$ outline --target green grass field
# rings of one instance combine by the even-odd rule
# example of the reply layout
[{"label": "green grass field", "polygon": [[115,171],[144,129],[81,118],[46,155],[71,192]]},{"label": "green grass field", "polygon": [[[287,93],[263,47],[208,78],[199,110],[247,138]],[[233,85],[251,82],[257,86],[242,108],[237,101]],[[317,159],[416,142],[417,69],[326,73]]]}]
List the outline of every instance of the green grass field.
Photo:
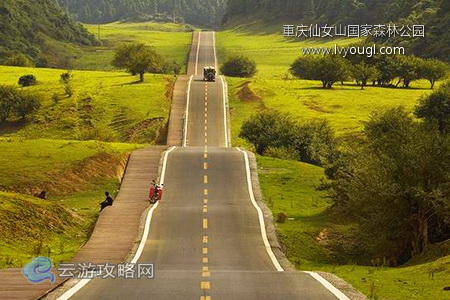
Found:
[{"label": "green grass field", "polygon": [[258,156],[259,178],[264,198],[275,216],[280,212],[286,213],[288,220],[283,224],[276,224],[282,242],[287,247],[286,256],[301,270],[316,270],[331,272],[344,279],[372,299],[388,299],[392,300],[411,299],[448,299],[450,293],[442,289],[450,285],[448,279],[450,275],[450,243],[432,247],[428,252],[405,266],[394,268],[335,264],[332,253],[324,246],[327,234],[348,230],[349,226],[344,220],[332,215],[327,210],[331,201],[326,197],[326,192],[319,189],[325,178],[322,168],[299,162],[282,160],[266,157]]},{"label": "green grass field", "polygon": [[[326,244],[328,235],[332,235],[329,242],[338,243],[344,248],[351,240],[333,240],[333,233],[341,237],[352,229],[353,224],[349,223],[344,217],[333,214],[328,209],[331,203],[326,191],[319,188],[326,179],[322,168],[298,162],[258,156],[260,183],[265,200],[275,216],[280,212],[286,213],[289,219],[283,224],[277,224],[278,233],[286,249],[286,256],[301,270],[317,270],[331,272],[346,280],[356,288],[372,299],[448,299],[450,294],[442,289],[449,285],[450,266],[449,245],[435,246],[438,250],[422,256],[429,259],[419,259],[405,266],[394,268],[382,268],[370,266],[359,266],[352,264],[352,257],[343,257],[338,253],[331,253]],[[306,120],[314,118],[326,118],[340,137],[358,134],[373,110],[401,105],[412,111],[420,97],[430,92],[428,83],[424,81],[413,82],[411,89],[401,89],[370,87],[363,90],[348,81],[344,85],[336,84],[332,90],[320,89],[320,82],[293,79],[288,73],[289,66],[301,53],[300,47],[320,46],[326,47],[336,43],[341,46],[356,40],[294,42],[283,39],[282,35],[271,33],[257,34],[244,28],[217,33],[217,42],[219,59],[222,63],[227,57],[237,53],[244,54],[257,62],[259,71],[253,79],[228,78],[232,139],[233,145],[253,149],[249,143],[238,137],[242,123],[258,111],[272,109],[291,114],[297,120]],[[347,264],[338,264],[336,256]]]},{"label": "green grass field", "polygon": [[11,123],[0,125],[0,133],[6,136],[16,136],[35,139],[40,138],[74,139],[83,140],[98,140],[120,142],[154,143],[157,139],[161,130],[166,124],[170,107],[170,94],[174,80],[172,76],[146,74],[145,83],[136,83],[137,78],[128,74],[119,72],[85,71],[72,70],[73,78],[73,89],[74,95],[70,97],[66,96],[64,87],[60,82],[60,75],[66,71],[62,70],[12,67],[0,66],[0,84],[7,85],[16,85],[20,76],[27,74],[34,74],[38,81],[38,85],[22,89],[42,96],[42,107],[34,117],[34,121],[25,124],[19,123]]},{"label": "green grass field", "polygon": [[112,70],[111,62],[114,54],[114,48],[122,43],[133,42],[144,43],[150,45],[167,60],[174,60],[181,64],[184,68],[181,72],[185,71],[188,55],[190,48],[192,33],[190,32],[192,28],[183,24],[146,22],[142,23],[116,22],[108,24],[94,25],[86,24],[87,29],[98,37],[100,28],[100,39],[104,45],[97,47],[82,47],[84,53],[79,55],[73,62],[75,69],[100,70]]},{"label": "green grass field", "polygon": [[[330,90],[321,88],[320,82],[293,79],[288,70],[293,61],[301,55],[300,47],[328,47],[336,44],[342,46],[356,42],[356,39],[344,39],[332,41],[322,40],[311,40],[296,42],[284,39],[281,33],[256,35],[254,33],[237,30],[228,30],[217,34],[217,42],[219,61],[223,62],[228,57],[237,53],[244,54],[257,62],[258,72],[253,79],[228,78],[230,90],[230,105],[233,113],[237,116],[232,123],[234,140],[240,142],[236,137],[242,122],[261,109],[274,109],[288,113],[300,120],[306,120],[314,118],[323,118],[329,120],[339,136],[358,133],[362,128],[364,123],[375,109],[402,105],[411,111],[421,96],[430,93],[429,84],[425,81],[413,81],[411,89],[371,87],[362,90],[353,83],[347,82],[343,85],[337,84]],[[237,95],[246,81],[255,97],[248,97],[245,92],[242,96]]]}]

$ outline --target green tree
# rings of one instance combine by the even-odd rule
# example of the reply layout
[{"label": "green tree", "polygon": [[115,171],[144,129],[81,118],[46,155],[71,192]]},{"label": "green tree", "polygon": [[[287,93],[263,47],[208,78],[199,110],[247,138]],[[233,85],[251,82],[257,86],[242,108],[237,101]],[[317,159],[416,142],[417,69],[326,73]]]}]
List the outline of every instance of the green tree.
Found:
[{"label": "green tree", "polygon": [[362,90],[366,86],[368,81],[376,80],[379,76],[380,73],[376,67],[367,65],[364,63],[359,63],[361,64],[354,65],[351,69],[352,76],[357,82],[361,87]]},{"label": "green tree", "polygon": [[281,147],[286,145],[292,143],[294,137],[292,129],[296,126],[295,125],[291,118],[278,112],[272,111],[261,112],[253,116],[243,124],[242,128],[239,136],[249,141],[254,146],[257,153],[262,155],[268,147]]},{"label": "green tree", "polygon": [[0,85],[0,120],[1,122],[5,122],[12,114],[14,112],[14,108],[16,100],[16,91],[14,87],[10,86],[6,86],[2,85],[1,87]]},{"label": "green tree", "polygon": [[256,62],[242,55],[237,55],[229,58],[222,66],[220,70],[224,75],[234,77],[252,77],[256,74],[257,70]]},{"label": "green tree", "polygon": [[420,99],[415,111],[416,116],[425,119],[429,123],[436,123],[441,133],[450,133],[450,83],[446,83],[438,89],[429,95],[424,96]]},{"label": "green tree", "polygon": [[144,44],[133,43],[131,44],[125,44],[120,46],[116,49],[115,56],[112,62],[112,65],[118,68],[122,68],[126,69],[128,73],[135,74],[140,74],[140,81],[143,82],[145,73],[161,73],[163,69],[164,65],[164,61],[162,57],[152,48]]},{"label": "green tree", "polygon": [[424,123],[416,123],[403,108],[396,108],[374,114],[365,127],[366,142],[350,149],[350,153],[340,163],[339,171],[335,172],[332,191],[334,200],[345,212],[351,214],[359,224],[364,235],[368,237],[369,248],[373,250],[372,256],[386,259],[394,264],[406,262],[412,256],[420,255],[430,242],[438,242],[449,238],[450,220],[450,188],[448,184],[450,177],[450,140],[446,136],[439,134],[437,128]]},{"label": "green tree", "polygon": [[430,88],[433,89],[435,85],[436,81],[437,81],[446,77],[448,73],[449,69],[449,68],[448,64],[440,60],[436,59],[425,59],[420,63],[419,67],[419,71],[420,77],[426,79],[430,82],[431,86]]},{"label": "green tree", "polygon": [[291,73],[297,78],[309,80],[321,80],[323,88],[331,88],[335,82],[340,82],[348,79],[350,67],[348,61],[339,56],[304,56],[295,60],[290,69]]}]

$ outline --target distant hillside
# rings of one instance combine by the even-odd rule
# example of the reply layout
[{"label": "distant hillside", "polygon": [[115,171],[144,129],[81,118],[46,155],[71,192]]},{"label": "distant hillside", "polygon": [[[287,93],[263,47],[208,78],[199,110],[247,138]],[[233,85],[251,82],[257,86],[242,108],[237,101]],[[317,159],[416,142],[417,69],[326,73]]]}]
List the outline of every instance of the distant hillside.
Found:
[{"label": "distant hillside", "polygon": [[185,22],[190,24],[211,27],[219,26],[224,13],[227,0],[99,0],[57,0],[63,7],[67,8],[70,13],[75,15],[79,21],[89,23],[102,23],[120,20],[147,21],[174,21]]},{"label": "distant hillside", "polygon": [[27,55],[33,62],[39,66],[53,66],[62,65],[68,56],[72,55],[77,50],[70,44],[90,45],[96,43],[95,38],[83,28],[80,24],[73,20],[52,0],[0,0],[0,63],[4,63],[13,55],[20,53]]},{"label": "distant hillside", "polygon": [[392,22],[398,25],[426,25],[427,38],[422,38],[405,40],[405,38],[388,39],[379,39],[380,42],[405,46],[408,51],[420,56],[429,57],[437,57],[443,59],[450,60],[450,35],[448,29],[450,25],[450,0],[444,0],[245,0],[229,0],[227,10],[223,20],[224,26],[233,27],[244,24],[251,24],[256,28],[263,28],[271,25],[292,24],[296,25],[307,24],[326,24],[330,25],[337,24],[367,24],[374,25]]}]

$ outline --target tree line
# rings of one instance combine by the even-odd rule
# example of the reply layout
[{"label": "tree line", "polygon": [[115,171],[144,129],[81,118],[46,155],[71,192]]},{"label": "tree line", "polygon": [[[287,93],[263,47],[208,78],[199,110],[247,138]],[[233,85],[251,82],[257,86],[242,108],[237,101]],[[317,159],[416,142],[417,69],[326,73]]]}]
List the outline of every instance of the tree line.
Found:
[{"label": "tree line", "polygon": [[324,88],[330,88],[337,82],[342,82],[353,78],[362,89],[368,84],[387,87],[398,87],[401,83],[403,87],[408,88],[413,80],[425,79],[430,82],[430,88],[433,89],[437,81],[446,78],[450,69],[448,64],[440,60],[431,58],[427,59],[423,59],[415,56],[395,55],[391,56],[383,55],[379,55],[369,58],[362,55],[354,55],[343,58],[338,55],[328,55],[322,56],[309,55],[297,58],[291,66],[290,71],[296,78],[311,80],[317,80],[321,81]]},{"label": "tree line", "polygon": [[72,14],[76,16],[79,21],[90,23],[103,23],[120,20],[131,20],[148,21],[152,20],[159,21],[168,21],[185,22],[191,24],[212,27],[219,25],[225,10],[226,4],[226,0],[216,0],[212,1],[204,0],[102,0],[98,1],[94,0],[58,0],[58,2]]}]

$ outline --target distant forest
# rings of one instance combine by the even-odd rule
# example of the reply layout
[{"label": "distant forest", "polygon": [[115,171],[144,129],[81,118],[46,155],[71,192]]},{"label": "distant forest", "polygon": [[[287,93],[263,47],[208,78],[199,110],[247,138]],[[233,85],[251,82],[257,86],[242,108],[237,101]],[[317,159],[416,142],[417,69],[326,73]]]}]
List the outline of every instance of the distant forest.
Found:
[{"label": "distant forest", "polygon": [[399,25],[425,25],[427,34],[426,38],[409,39],[407,42],[403,39],[380,40],[384,42],[396,45],[400,44],[417,55],[427,57],[436,57],[450,61],[450,34],[448,28],[450,28],[450,0],[445,0],[229,0],[227,10],[223,20],[224,24],[232,27],[239,24],[248,24],[252,22],[276,24],[288,23],[300,25],[301,23],[312,24],[362,24],[368,24],[373,25],[394,22]]},{"label": "distant forest", "polygon": [[185,22],[190,24],[211,27],[216,27],[220,25],[222,18],[224,14],[227,0],[56,0],[81,22],[92,23],[102,23],[120,20],[127,20],[145,21],[149,20],[162,21],[174,21]]}]

